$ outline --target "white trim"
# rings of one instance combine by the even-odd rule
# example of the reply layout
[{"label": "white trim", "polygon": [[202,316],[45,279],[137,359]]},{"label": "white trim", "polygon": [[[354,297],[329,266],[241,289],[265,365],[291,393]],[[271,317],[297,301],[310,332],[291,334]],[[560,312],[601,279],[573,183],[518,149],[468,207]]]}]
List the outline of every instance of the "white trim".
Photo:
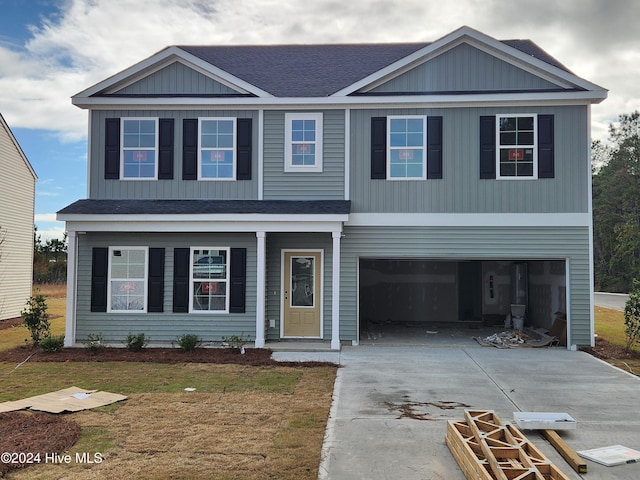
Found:
[{"label": "white trim", "polygon": [[75,344],[76,330],[76,309],[77,287],[77,280],[78,249],[77,234],[76,230],[67,229],[68,249],[67,276],[66,311],[65,328],[64,347],[71,347]]},{"label": "white trim", "polygon": [[[577,345],[572,343],[572,324],[573,324],[571,312],[571,302],[573,294],[571,284],[571,258],[566,256],[565,261],[565,292],[566,310],[567,346],[567,350],[577,350]],[[594,290],[591,286],[590,291]]]},{"label": "white trim", "polygon": [[332,300],[331,323],[331,350],[340,350],[340,275],[341,253],[341,243],[342,231],[332,232]]},{"label": "white trim", "polygon": [[350,180],[351,158],[350,154],[351,144],[351,108],[345,108],[344,115],[345,128],[344,135],[344,200],[350,200]]},{"label": "white trim", "polygon": [[86,198],[91,198],[92,163],[94,163],[90,161],[91,157],[92,139],[93,112],[89,109],[88,116],[88,125],[87,148],[86,157],[87,161],[86,178]]},{"label": "white trim", "polygon": [[258,191],[258,200],[264,200],[264,109],[259,109],[258,114],[258,165],[257,169]]},{"label": "white trim", "polygon": [[[120,180],[125,181],[154,181],[158,180],[159,162],[159,117],[120,117],[120,158],[119,162],[120,168]],[[125,123],[128,121],[154,121],[154,144],[153,148],[149,147],[125,147]],[[125,176],[125,151],[148,151],[154,153],[154,173],[153,177],[145,177]]]},{"label": "white trim", "polygon": [[[386,179],[389,181],[413,181],[426,180],[427,176],[427,115],[387,115],[386,138],[386,156],[388,160],[386,163]],[[422,152],[422,175],[418,177],[395,177],[391,175],[391,159],[393,150],[420,150],[420,148],[412,148],[411,146],[399,147],[392,147],[391,142],[391,122],[394,120],[402,120],[405,119],[421,119],[423,123],[422,127],[422,144],[421,148]]]},{"label": "white trim", "polygon": [[[107,263],[108,267],[107,276],[107,313],[122,314],[146,314],[148,311],[148,286],[149,280],[148,276],[149,268],[149,246],[109,246]],[[133,251],[142,250],[144,253],[144,275],[143,280],[144,284],[143,299],[143,308],[140,310],[130,310],[126,309],[122,310],[115,310],[112,305],[112,283],[114,280],[112,277],[112,259],[116,250],[122,250]],[[139,281],[139,278],[134,279]]]},{"label": "white trim", "polygon": [[372,227],[382,227],[387,226],[391,227],[414,226],[443,227],[590,227],[591,213],[423,213],[351,213],[345,227],[361,226]]},{"label": "white trim", "polygon": [[[285,114],[284,139],[284,172],[322,172],[323,168],[323,116],[322,112],[287,112]],[[311,120],[315,121],[315,141],[308,141],[294,142],[292,138],[292,122],[296,120]],[[315,146],[314,161],[314,165],[293,165],[293,143],[302,143]]]},{"label": "white trim", "polygon": [[[589,168],[587,172],[588,178],[588,188],[587,192],[589,219],[590,219],[589,234],[589,274],[590,296],[590,346],[595,346],[595,311],[594,307],[595,303],[594,292],[595,279],[594,258],[594,239],[592,193],[592,172]],[[588,138],[587,146],[588,158],[591,159],[591,108],[589,107],[587,111],[587,125],[588,131],[587,140]]]},{"label": "white trim", "polygon": [[[496,177],[497,180],[537,180],[539,167],[538,156],[538,114],[532,113],[509,113],[505,114],[495,114],[495,141],[496,149],[494,163],[495,161]],[[531,176],[502,176],[500,173],[500,162],[501,150],[509,149],[508,146],[503,146],[500,141],[500,119],[509,117],[533,117],[533,144],[529,146],[514,145],[515,149],[520,149],[533,148],[533,171]]]},{"label": "white trim", "polygon": [[[204,246],[190,246],[189,264],[189,304],[188,313],[197,315],[204,314],[218,315],[221,314],[228,314],[230,309],[230,285],[231,281],[230,276],[230,247]],[[215,283],[224,282],[225,284],[225,310],[197,310],[193,308],[194,300],[194,291],[193,286],[196,281],[204,282],[208,279],[194,278],[193,273],[193,265],[194,267],[193,256],[195,250],[211,250],[226,251],[225,273],[225,279],[216,279],[210,281]]]},{"label": "white trim", "polygon": [[343,222],[349,220],[349,215],[267,215],[251,214],[246,216],[240,215],[169,215],[165,216],[135,215],[104,215],[84,216],[80,215],[58,216],[58,221],[67,221],[67,229],[73,229],[78,231],[115,232],[249,232],[253,233],[257,231],[274,232],[331,232],[341,228]]},{"label": "white trim", "polygon": [[[297,338],[310,339],[324,339],[324,249],[312,249],[299,248],[297,249],[281,249],[281,274],[280,283],[281,287],[280,298],[280,338],[285,339],[293,339]],[[319,326],[319,337],[306,336],[302,337],[290,336],[284,336],[284,321],[285,299],[285,268],[289,268],[285,263],[286,253],[320,253],[320,265],[316,266],[320,279],[320,284],[319,313],[320,317]]]},{"label": "white trim", "polygon": [[209,77],[241,93],[248,93],[259,96],[272,96],[268,92],[264,91],[193,55],[175,46],[166,48],[155,54],[73,96],[73,102],[77,98],[89,97],[104,92],[113,92],[132,84],[148,75],[157,71],[176,61],[180,62]]},{"label": "white trim", "polygon": [[93,108],[97,110],[125,109],[132,110],[165,109],[188,110],[207,110],[223,108],[227,110],[235,110],[265,108],[273,109],[302,110],[317,108],[334,108],[341,109],[347,106],[351,108],[406,108],[483,107],[507,107],[577,105],[600,103],[607,98],[607,90],[588,91],[505,93],[433,94],[392,96],[394,95],[369,96],[289,97],[251,97],[229,98],[175,97],[74,97],[72,103],[81,108]]},{"label": "white trim", "polygon": [[264,348],[265,344],[265,327],[266,305],[266,232],[256,232],[257,252],[256,275],[256,325],[255,348]]},{"label": "white trim", "polygon": [[[198,117],[198,140],[197,163],[197,177],[198,181],[236,181],[237,159],[237,117]],[[206,147],[206,152],[207,151],[215,150],[228,151],[232,152],[232,177],[203,177],[202,172],[202,153],[205,148],[202,145],[202,123],[208,121],[216,121],[214,122],[228,121],[232,122],[233,140],[232,148],[226,147]]]}]

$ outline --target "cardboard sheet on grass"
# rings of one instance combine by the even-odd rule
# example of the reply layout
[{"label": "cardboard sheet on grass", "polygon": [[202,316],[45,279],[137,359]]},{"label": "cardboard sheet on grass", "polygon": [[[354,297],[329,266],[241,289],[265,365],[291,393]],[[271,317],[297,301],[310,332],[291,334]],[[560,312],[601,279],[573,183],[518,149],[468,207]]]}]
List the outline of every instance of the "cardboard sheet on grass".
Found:
[{"label": "cardboard sheet on grass", "polygon": [[29,409],[51,413],[74,412],[103,406],[127,399],[127,397],[122,395],[106,392],[82,389],[74,386],[61,390],[27,398],[22,400],[0,403],[0,412],[7,412],[25,409]]}]

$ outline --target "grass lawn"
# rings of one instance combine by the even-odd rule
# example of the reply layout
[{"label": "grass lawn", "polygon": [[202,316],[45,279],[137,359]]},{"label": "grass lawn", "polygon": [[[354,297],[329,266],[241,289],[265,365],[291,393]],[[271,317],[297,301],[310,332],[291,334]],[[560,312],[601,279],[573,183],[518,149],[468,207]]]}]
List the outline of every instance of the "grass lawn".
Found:
[{"label": "grass lawn", "polygon": [[[336,371],[336,366],[295,367],[287,366],[252,366],[188,363],[176,364],[109,362],[27,362],[20,366],[0,361],[0,401],[15,400],[72,386],[128,395],[126,401],[95,409],[63,415],[81,426],[81,437],[69,452],[75,461],[75,454],[100,454],[101,463],[81,463],[36,465],[25,469],[12,471],[5,477],[12,479],[63,479],[124,478],[149,479],[167,478],[184,479],[292,479],[316,479]],[[8,349],[23,344],[29,333],[23,326],[0,331],[0,349]],[[54,335],[64,332],[64,298],[56,298],[47,296],[48,312],[57,317],[51,322]],[[197,389],[187,393],[186,387]]]}]

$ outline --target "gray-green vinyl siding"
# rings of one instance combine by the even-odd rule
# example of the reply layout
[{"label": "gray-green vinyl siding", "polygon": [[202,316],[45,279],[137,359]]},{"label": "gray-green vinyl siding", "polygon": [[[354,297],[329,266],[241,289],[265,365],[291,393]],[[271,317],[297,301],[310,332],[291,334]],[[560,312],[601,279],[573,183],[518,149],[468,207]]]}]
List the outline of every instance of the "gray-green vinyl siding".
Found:
[{"label": "gray-green vinyl siding", "polygon": [[[255,340],[256,310],[256,241],[255,234],[128,234],[89,234],[78,236],[78,258],[76,342],[80,342],[90,334],[102,334],[107,341],[120,345],[129,333],[145,333],[152,343],[175,341],[178,336],[185,334],[196,334],[205,342],[219,342],[223,336],[244,335]],[[173,248],[197,247],[230,247],[247,249],[246,285],[246,314],[203,314],[173,313]],[[147,246],[153,248],[165,248],[164,291],[164,311],[160,313],[98,313],[90,311],[92,247],[109,247],[110,246]]]},{"label": "gray-green vinyl siding", "polygon": [[143,94],[169,95],[174,94],[197,94],[208,95],[233,94],[237,95],[238,92],[219,82],[198,72],[179,62],[175,62],[150,75],[119,90],[115,94],[126,94],[130,95]]},{"label": "gray-green vinyl siding", "polygon": [[[257,161],[258,155],[258,113],[254,111],[226,111],[154,110],[111,110],[111,111],[91,111],[91,132],[89,190],[89,198],[96,199],[249,199],[258,199]],[[217,117],[252,118],[252,179],[239,181],[182,180],[182,153],[183,119],[192,119],[201,117]],[[172,180],[104,180],[105,146],[105,118],[124,118],[126,117],[174,118],[174,176]]]},{"label": "gray-green vinyl siding", "polygon": [[430,92],[504,91],[515,90],[539,90],[558,89],[557,85],[519,68],[507,62],[467,44],[461,44],[442,54],[379,86],[370,91],[376,93],[413,92],[417,93]]},{"label": "gray-green vinyl siding", "polygon": [[[272,233],[267,235],[267,265],[266,326],[266,340],[275,340],[280,338],[281,315],[282,273],[282,250],[305,250],[323,250],[323,256],[324,266],[322,275],[323,289],[323,338],[327,340],[331,338],[332,275],[331,271],[332,259],[332,234]],[[275,328],[269,328],[269,320],[275,320]]]},{"label": "gray-green vinyl siding", "polygon": [[[481,108],[433,109],[351,110],[350,160],[351,164],[350,191],[353,212],[494,213],[535,212],[540,213],[587,212],[589,196],[590,168],[588,129],[588,111],[586,106],[567,106],[563,107]],[[479,122],[481,116],[507,113],[555,114],[555,178],[527,180],[484,180],[479,178]],[[409,114],[443,116],[443,179],[396,181],[371,179],[371,118],[390,115],[411,115]]]},{"label": "gray-green vinyl siding", "polygon": [[523,260],[555,259],[568,261],[567,298],[571,337],[569,345],[588,345],[591,341],[591,318],[589,268],[589,229],[585,227],[537,227],[533,228],[517,227],[510,228],[502,227],[350,227],[346,226],[344,230],[345,236],[342,240],[340,299],[340,336],[342,340],[357,340],[358,324],[358,258],[413,258],[457,260],[480,260],[484,259]]},{"label": "gray-green vinyl siding", "polygon": [[271,200],[340,200],[344,198],[345,156],[344,141],[345,135],[344,110],[327,110],[323,112],[323,165],[322,172],[299,173],[295,172],[285,172],[284,147],[285,111],[265,111],[264,118],[264,200]]}]

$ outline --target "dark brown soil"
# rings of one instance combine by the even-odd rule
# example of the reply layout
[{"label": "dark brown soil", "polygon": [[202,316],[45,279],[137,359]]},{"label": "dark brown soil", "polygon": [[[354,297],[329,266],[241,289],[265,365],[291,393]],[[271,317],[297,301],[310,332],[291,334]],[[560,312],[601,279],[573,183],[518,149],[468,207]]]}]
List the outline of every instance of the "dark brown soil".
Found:
[{"label": "dark brown soil", "polygon": [[602,339],[596,338],[594,347],[582,347],[581,350],[605,361],[616,360],[640,360],[640,351],[634,350],[628,352],[623,346],[613,345]]}]

